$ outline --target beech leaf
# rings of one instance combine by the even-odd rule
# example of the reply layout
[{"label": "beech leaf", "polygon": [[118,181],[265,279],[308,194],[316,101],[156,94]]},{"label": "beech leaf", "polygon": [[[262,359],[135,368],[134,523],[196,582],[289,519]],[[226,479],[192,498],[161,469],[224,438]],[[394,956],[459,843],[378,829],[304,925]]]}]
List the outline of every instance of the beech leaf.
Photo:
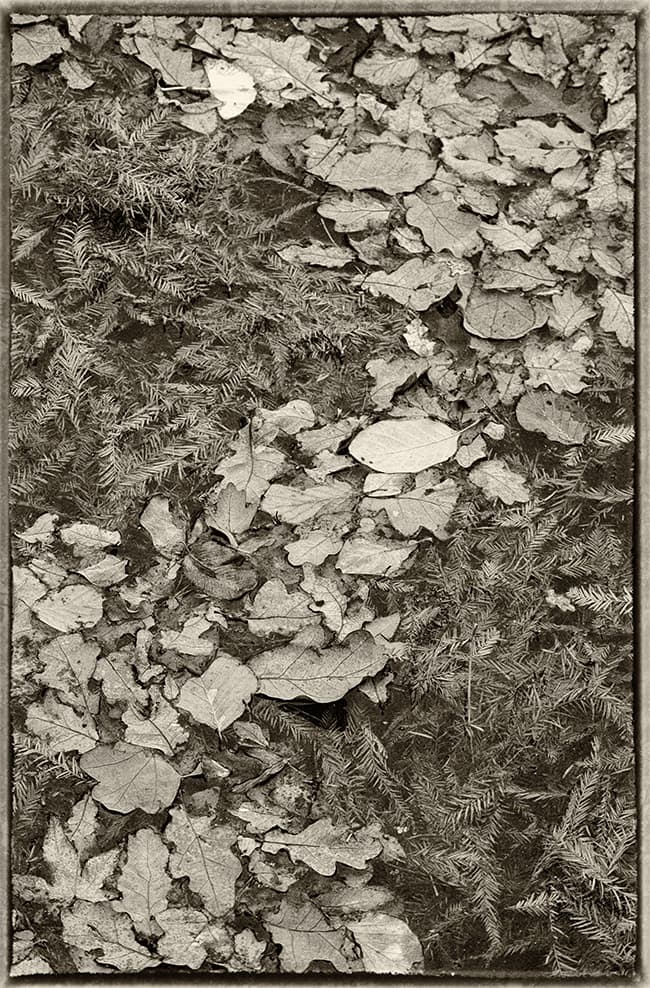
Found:
[{"label": "beech leaf", "polygon": [[101,596],[93,587],[78,585],[73,585],[49,594],[35,603],[32,610],[42,622],[62,632],[72,632],[80,628],[87,628],[95,626],[101,618],[103,613],[103,601]]},{"label": "beech leaf", "polygon": [[460,434],[442,422],[426,418],[404,420],[387,419],[376,423],[359,433],[350,444],[349,451],[354,458],[374,471],[381,473],[416,473],[449,459],[455,454]]}]

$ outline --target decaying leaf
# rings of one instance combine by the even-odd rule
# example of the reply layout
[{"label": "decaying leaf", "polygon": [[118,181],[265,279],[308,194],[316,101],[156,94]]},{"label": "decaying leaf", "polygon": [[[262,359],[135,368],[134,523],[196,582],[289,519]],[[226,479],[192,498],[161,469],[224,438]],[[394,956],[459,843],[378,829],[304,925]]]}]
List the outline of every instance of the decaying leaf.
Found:
[{"label": "decaying leaf", "polygon": [[370,634],[360,631],[348,637],[342,645],[318,650],[304,645],[291,644],[262,653],[250,660],[249,667],[259,679],[259,691],[267,696],[288,699],[303,696],[321,704],[339,699],[366,677],[373,675],[385,665],[389,655],[374,640]]},{"label": "decaying leaf", "polygon": [[27,710],[27,729],[46,741],[54,751],[70,751],[87,752],[94,748],[98,740],[98,734],[94,720],[89,712],[78,713],[71,707],[58,701],[53,691],[47,690],[42,702],[30,704]]},{"label": "decaying leaf", "polygon": [[288,851],[293,861],[302,861],[315,871],[323,875],[333,875],[339,862],[353,868],[364,869],[368,861],[381,853],[381,843],[372,837],[366,837],[363,830],[352,831],[345,825],[335,826],[328,817],[317,821],[298,834],[291,834],[275,829],[266,834],[262,850],[274,854],[283,849]]},{"label": "decaying leaf", "polygon": [[359,574],[385,576],[394,575],[413,552],[417,546],[418,542],[394,542],[358,536],[350,539],[345,542],[336,562],[336,569],[345,574]]},{"label": "decaying leaf", "polygon": [[64,701],[79,710],[93,714],[97,713],[100,697],[89,688],[89,680],[93,676],[100,651],[99,646],[93,643],[86,643],[79,633],[68,635],[59,635],[42,646],[38,654],[44,668],[36,673],[36,679],[57,691]]},{"label": "decaying leaf", "polygon": [[116,885],[122,897],[116,907],[120,911],[128,913],[136,930],[146,936],[151,936],[153,929],[152,921],[168,907],[167,897],[172,885],[171,880],[166,870],[169,858],[169,851],[158,833],[149,828],[144,828],[129,836],[127,857]]},{"label": "decaying leaf", "polygon": [[199,897],[211,915],[217,917],[225,914],[234,904],[235,883],[242,869],[238,859],[231,850],[236,838],[236,833],[228,827],[215,825],[210,816],[190,816],[182,806],[171,810],[171,820],[164,832],[165,839],[173,845],[170,861],[170,871],[174,878],[188,877],[191,890]]},{"label": "decaying leaf", "polygon": [[189,712],[194,720],[221,732],[243,714],[246,704],[257,687],[257,680],[251,669],[230,656],[220,653],[200,677],[192,677],[183,684],[177,704],[181,708]]},{"label": "decaying leaf", "polygon": [[278,251],[278,255],[284,260],[291,264],[300,263],[329,268],[341,268],[356,258],[355,252],[345,247],[322,245],[314,243],[309,246],[303,247],[296,245],[290,245]]},{"label": "decaying leaf", "polygon": [[530,500],[530,493],[525,484],[525,477],[513,471],[501,460],[494,459],[474,465],[469,474],[469,478],[476,486],[480,487],[488,498],[501,501],[505,504],[524,503]]},{"label": "decaying leaf", "polygon": [[89,954],[95,954],[103,963],[124,973],[137,973],[147,968],[156,966],[161,962],[151,955],[148,949],[135,939],[130,919],[123,913],[116,912],[108,902],[93,903],[78,901],[61,913],[61,920],[65,942]]},{"label": "decaying leaf", "polygon": [[248,627],[251,632],[258,635],[281,634],[295,634],[303,628],[318,622],[318,618],[310,608],[310,598],[300,591],[288,592],[280,579],[273,579],[265,583],[257,593],[248,620]]},{"label": "decaying leaf", "polygon": [[345,941],[345,929],[341,926],[334,926],[311,901],[304,897],[296,902],[285,899],[275,911],[269,911],[264,914],[264,923],[275,942],[281,947],[280,958],[282,969],[287,972],[300,973],[305,972],[313,960],[329,961],[337,970],[344,973],[350,970],[349,962],[343,950]]},{"label": "decaying leaf", "polygon": [[332,481],[303,489],[293,488],[278,484],[272,484],[264,496],[262,503],[263,511],[289,524],[296,525],[303,523],[325,512],[332,514],[348,507],[355,492],[349,484],[339,481]]},{"label": "decaying leaf", "polygon": [[159,750],[169,757],[173,756],[177,747],[187,741],[189,735],[179,724],[177,711],[154,686],[151,691],[151,707],[145,715],[134,705],[129,707],[122,715],[122,719],[126,726],[124,737],[127,742],[137,746]]},{"label": "decaying leaf", "polygon": [[220,921],[210,920],[202,911],[189,907],[167,909],[156,916],[156,923],[164,932],[158,943],[158,951],[166,963],[196,969],[202,965],[209,953],[216,960],[225,961],[233,950],[229,933]]},{"label": "decaying leaf", "polygon": [[546,312],[515,292],[485,291],[475,287],[471,292],[464,311],[464,326],[472,334],[483,338],[500,340],[515,339],[522,337],[546,321]]},{"label": "decaying leaf", "polygon": [[546,435],[549,440],[566,445],[578,445],[584,442],[587,430],[584,424],[572,414],[572,408],[566,400],[549,393],[537,392],[525,394],[519,401],[516,408],[516,416],[519,423],[527,430],[541,432]]},{"label": "decaying leaf", "polygon": [[181,552],[185,543],[185,531],[174,521],[169,506],[169,499],[156,494],[149,502],[140,517],[140,523],[148,532],[157,551],[166,556],[171,557]]},{"label": "decaying leaf", "polygon": [[460,433],[452,429],[444,423],[422,418],[399,421],[389,419],[378,422],[359,433],[350,444],[349,451],[354,458],[374,471],[382,473],[416,473],[449,459],[455,454]]},{"label": "decaying leaf", "polygon": [[412,490],[400,494],[396,497],[383,498],[379,500],[365,502],[374,510],[385,510],[394,528],[405,536],[415,535],[422,527],[441,539],[448,537],[446,526],[449,522],[459,495],[458,489],[454,480],[448,479],[429,488],[417,486]]},{"label": "decaying leaf", "polygon": [[418,939],[410,928],[404,921],[385,913],[372,913],[346,925],[361,948],[365,972],[399,975],[411,974],[418,970],[423,960],[422,948]]},{"label": "decaying leaf", "polygon": [[376,409],[381,410],[389,408],[396,390],[413,382],[426,371],[428,364],[426,360],[409,357],[402,357],[387,361],[383,358],[373,359],[366,364],[366,369],[376,381],[371,393],[371,398]]},{"label": "decaying leaf", "polygon": [[542,346],[535,343],[527,344],[523,351],[525,363],[529,371],[529,387],[536,388],[546,383],[556,393],[568,392],[576,395],[586,387],[585,377],[588,370],[584,354],[583,341],[590,347],[591,343],[588,337],[583,337],[572,343],[556,342]]}]

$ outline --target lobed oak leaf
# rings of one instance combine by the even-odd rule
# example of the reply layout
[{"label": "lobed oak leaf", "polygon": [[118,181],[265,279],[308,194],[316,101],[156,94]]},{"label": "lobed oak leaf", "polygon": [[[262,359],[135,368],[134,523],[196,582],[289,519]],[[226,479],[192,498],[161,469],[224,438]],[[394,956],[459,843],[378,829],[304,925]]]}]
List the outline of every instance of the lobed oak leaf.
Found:
[{"label": "lobed oak leaf", "polygon": [[157,966],[160,962],[158,958],[152,957],[150,951],[135,939],[130,919],[123,913],[116,912],[108,902],[91,903],[79,901],[61,913],[61,919],[64,941],[87,954],[93,954],[104,964],[114,968],[123,973],[137,973],[149,967]]},{"label": "lobed oak leaf", "polygon": [[323,818],[310,825],[298,834],[290,834],[276,828],[267,833],[262,848],[263,852],[274,854],[281,850],[287,850],[293,861],[302,861],[313,870],[322,875],[334,875],[338,863],[360,870],[365,868],[369,860],[379,855],[382,849],[381,843],[373,837],[366,837],[362,830],[355,831],[344,825],[335,826],[330,818]]},{"label": "lobed oak leaf", "polygon": [[359,152],[347,151],[334,161],[325,163],[322,152],[317,158],[318,166],[306,164],[307,170],[322,177],[326,182],[348,191],[367,189],[377,189],[391,195],[412,191],[430,179],[435,173],[435,163],[427,151],[385,143],[376,143],[366,150]]},{"label": "lobed oak leaf", "polygon": [[165,963],[197,970],[208,957],[208,950],[214,959],[224,961],[230,956],[232,949],[231,937],[223,923],[208,918],[204,913],[189,907],[167,909],[156,916],[156,922],[163,931],[163,935],[158,942],[157,949]]},{"label": "lobed oak leaf", "polygon": [[479,232],[482,227],[480,218],[469,212],[459,209],[451,197],[440,194],[435,195],[421,193],[405,197],[406,221],[421,230],[425,241],[436,253],[447,250],[457,258],[473,254],[481,250],[482,240]]},{"label": "lobed oak leaf", "polygon": [[274,941],[281,947],[280,962],[282,969],[287,972],[300,973],[305,972],[314,960],[329,961],[338,971],[346,973],[350,970],[349,962],[344,952],[346,934],[342,926],[333,926],[320,909],[304,897],[296,901],[284,900],[275,912],[267,911],[264,915],[264,924]]}]

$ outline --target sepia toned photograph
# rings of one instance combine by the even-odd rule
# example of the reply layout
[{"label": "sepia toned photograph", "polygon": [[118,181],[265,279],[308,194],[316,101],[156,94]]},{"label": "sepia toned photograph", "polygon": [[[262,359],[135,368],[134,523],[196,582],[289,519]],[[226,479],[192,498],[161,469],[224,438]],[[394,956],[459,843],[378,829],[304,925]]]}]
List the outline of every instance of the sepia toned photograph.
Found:
[{"label": "sepia toned photograph", "polygon": [[638,16],[624,9],[419,10],[271,13],[214,6],[207,12],[76,12],[40,4],[7,14],[11,275],[8,435],[11,548],[9,977],[142,982],[319,975],[336,983],[373,983],[382,975],[491,980],[636,978],[639,972],[635,629],[635,234]]}]

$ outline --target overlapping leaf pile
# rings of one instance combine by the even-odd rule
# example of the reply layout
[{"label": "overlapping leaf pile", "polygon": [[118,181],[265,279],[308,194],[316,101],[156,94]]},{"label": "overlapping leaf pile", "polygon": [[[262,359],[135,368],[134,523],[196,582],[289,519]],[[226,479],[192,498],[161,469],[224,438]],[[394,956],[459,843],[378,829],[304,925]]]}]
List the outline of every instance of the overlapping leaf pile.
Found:
[{"label": "overlapping leaf pile", "polygon": [[[390,582],[410,594],[409,574],[443,555],[456,526],[486,521],[510,530],[543,522],[549,490],[583,482],[581,456],[631,441],[632,429],[623,407],[609,421],[602,410],[630,376],[633,342],[634,22],[628,17],[498,13],[390,18],[283,18],[19,16],[13,36],[13,63],[33,66],[51,58],[71,90],[93,90],[95,54],[111,44],[130,63],[154,72],[156,98],[183,135],[227,133],[241,160],[259,156],[281,181],[311,189],[322,234],[277,235],[272,261],[305,273],[335,267],[359,301],[377,297],[395,318],[394,351],[366,354],[367,400],[335,415],[288,393],[271,410],[260,403],[211,470],[213,486],[192,508],[151,490],[136,532],[41,514],[17,538],[14,573],[14,672],[24,709],[18,736],[70,760],[85,794],[48,820],[40,867],[15,876],[16,895],[45,923],[56,911],[71,970],[135,972],[159,965],[216,971],[326,971],[412,973],[422,970],[422,949],[389,885],[373,882],[373,863],[389,867],[404,852],[378,822],[344,826],[319,799],[317,767],[298,758],[297,747],[271,738],[256,710],[305,711],[318,721],[339,702],[386,702],[388,685],[409,652],[397,590],[388,609],[376,603]],[[611,608],[608,586],[589,582],[592,569],[565,564],[570,577],[548,587],[541,608],[559,613]],[[478,878],[472,895],[494,958],[504,949],[491,891],[471,847],[430,879],[457,887],[452,871],[463,866]],[[15,973],[51,971],[26,935],[15,947]],[[543,456],[579,473],[574,482],[533,467],[523,448],[533,441]],[[555,941],[556,904],[509,904],[547,918]],[[490,626],[471,648],[487,656],[500,636]],[[547,956],[555,973],[576,973],[562,955]],[[473,794],[467,824],[492,804]],[[467,733],[471,735],[471,667],[466,679]],[[603,504],[624,502],[626,495],[603,489]],[[480,846],[491,868],[495,836]]]}]

